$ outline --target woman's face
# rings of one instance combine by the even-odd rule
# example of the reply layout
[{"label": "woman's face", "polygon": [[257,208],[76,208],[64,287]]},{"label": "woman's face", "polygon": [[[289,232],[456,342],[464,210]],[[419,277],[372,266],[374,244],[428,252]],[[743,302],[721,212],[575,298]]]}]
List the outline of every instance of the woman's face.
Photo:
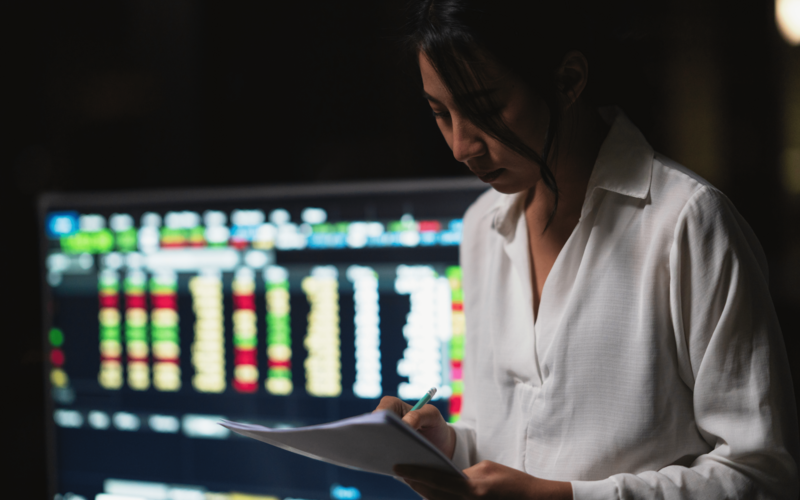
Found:
[{"label": "woman's face", "polygon": [[[499,192],[510,194],[529,189],[540,180],[539,167],[535,162],[514,152],[467,120],[455,105],[451,95],[438,74],[426,57],[420,51],[419,62],[425,96],[431,107],[439,127],[456,160],[465,163],[470,170]],[[497,112],[511,131],[537,153],[541,154],[549,121],[549,111],[544,101],[519,79],[489,62],[486,71],[487,90],[499,107]]]}]

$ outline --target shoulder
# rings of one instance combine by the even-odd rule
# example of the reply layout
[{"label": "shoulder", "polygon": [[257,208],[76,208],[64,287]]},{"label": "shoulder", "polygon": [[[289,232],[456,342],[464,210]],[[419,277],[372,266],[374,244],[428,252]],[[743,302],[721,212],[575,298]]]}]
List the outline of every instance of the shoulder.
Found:
[{"label": "shoulder", "polygon": [[484,192],[470,205],[465,213],[463,220],[464,241],[470,241],[478,234],[490,228],[493,214],[498,203],[504,195],[491,188]]},{"label": "shoulder", "polygon": [[460,261],[465,278],[468,282],[475,273],[485,263],[487,258],[496,251],[496,232],[492,229],[494,217],[500,204],[506,196],[490,188],[478,197],[468,208],[463,219],[462,239],[460,245]]},{"label": "shoulder", "polygon": [[662,155],[656,154],[653,163],[653,175],[651,187],[651,203],[663,207],[670,212],[671,226],[675,243],[674,250],[713,254],[726,253],[744,254],[766,274],[766,260],[759,242],[746,220],[741,216],[727,196],[702,177],[680,164]]},{"label": "shoulder", "polygon": [[671,228],[677,231],[681,225],[687,224],[705,226],[708,230],[720,224],[735,225],[746,224],[727,197],[709,182],[694,172],[677,162],[659,154],[655,154],[649,200],[652,210],[661,212]]},{"label": "shoulder", "polygon": [[710,199],[722,194],[709,182],[691,170],[677,162],[656,152],[654,157],[650,195],[652,201],[661,205],[667,204],[682,209],[698,197]]},{"label": "shoulder", "polygon": [[684,166],[660,154],[656,154],[653,163],[653,172],[650,196],[653,204],[672,207],[677,213],[680,222],[694,223],[703,225],[710,224],[717,224],[722,219],[731,219],[728,223],[735,223],[744,222],[739,215],[728,198],[718,189],[709,182]]},{"label": "shoulder", "polygon": [[464,216],[464,224],[475,224],[484,218],[488,217],[493,208],[503,195],[491,188],[489,188],[480,195],[468,208]]}]

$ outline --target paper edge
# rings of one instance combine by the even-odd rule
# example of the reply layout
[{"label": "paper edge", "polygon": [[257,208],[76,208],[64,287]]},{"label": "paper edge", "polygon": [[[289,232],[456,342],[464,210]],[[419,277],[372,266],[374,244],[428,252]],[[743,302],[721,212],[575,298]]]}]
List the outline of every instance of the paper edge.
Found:
[{"label": "paper edge", "polygon": [[[468,478],[457,466],[429,441],[406,423],[396,414],[389,410],[380,410],[374,412],[362,414],[331,422],[301,427],[275,429],[256,424],[248,424],[224,419],[216,423],[240,435],[259,441],[251,436],[247,436],[238,431],[252,432],[287,433],[308,430],[318,430],[334,428],[350,424],[371,424],[388,423],[411,438],[418,444],[429,450],[433,451],[444,464],[450,466],[450,471],[455,472],[464,479]],[[261,441],[262,443],[271,445],[302,456],[334,465],[356,470],[387,476],[391,475],[380,472],[370,471],[351,466],[336,463],[322,457],[308,453],[286,445],[278,445]]]}]

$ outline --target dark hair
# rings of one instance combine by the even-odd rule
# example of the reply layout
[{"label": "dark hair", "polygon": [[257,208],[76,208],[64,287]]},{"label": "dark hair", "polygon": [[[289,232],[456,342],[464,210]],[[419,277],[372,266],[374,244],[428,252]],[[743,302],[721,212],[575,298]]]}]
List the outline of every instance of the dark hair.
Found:
[{"label": "dark hair", "polygon": [[[545,229],[551,224],[558,205],[558,187],[548,161],[553,144],[558,147],[558,132],[562,119],[555,73],[567,52],[577,49],[589,59],[595,31],[591,27],[591,17],[598,15],[588,4],[582,5],[565,0],[417,0],[411,3],[407,40],[407,52],[415,57],[420,51],[426,56],[449,90],[458,109],[475,125],[513,151],[538,163],[544,184],[554,195],[554,205]],[[541,155],[527,145],[492,111],[497,108],[489,94],[479,92],[486,89],[484,65],[487,55],[527,83],[547,104],[550,114],[549,129]],[[478,99],[465,99],[466,95],[478,93]]]}]

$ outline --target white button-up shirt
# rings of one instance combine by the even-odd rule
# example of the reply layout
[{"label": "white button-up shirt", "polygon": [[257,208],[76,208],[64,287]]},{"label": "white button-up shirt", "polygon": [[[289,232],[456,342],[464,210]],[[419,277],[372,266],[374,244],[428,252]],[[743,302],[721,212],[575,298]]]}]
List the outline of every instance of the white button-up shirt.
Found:
[{"label": "white button-up shirt", "polygon": [[612,125],[593,168],[579,222],[555,261],[543,289],[538,314],[534,322],[528,234],[523,209],[524,195],[502,195],[490,189],[466,212],[461,253],[467,334],[464,364],[464,401],[460,423],[453,424],[457,437],[454,461],[464,469],[482,460],[492,460],[542,478],[572,482],[574,499],[639,498],[798,498],[798,430],[792,386],[783,340],[768,290],[765,258],[751,229],[723,194],[687,169],[654,152],[639,131],[618,109],[605,109],[604,117]]}]

